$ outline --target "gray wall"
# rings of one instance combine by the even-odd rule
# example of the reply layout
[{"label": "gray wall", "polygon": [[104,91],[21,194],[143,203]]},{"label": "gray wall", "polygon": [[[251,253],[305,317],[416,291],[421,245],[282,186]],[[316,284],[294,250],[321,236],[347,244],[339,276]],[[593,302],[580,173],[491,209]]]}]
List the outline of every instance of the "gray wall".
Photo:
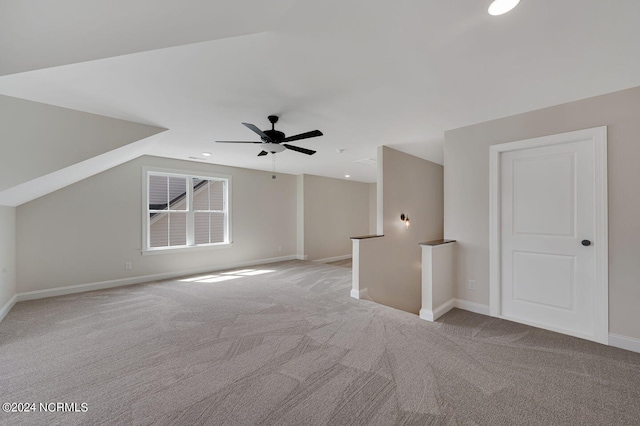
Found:
[{"label": "gray wall", "polygon": [[353,251],[350,237],[367,234],[369,229],[369,184],[338,179],[308,175],[302,175],[304,198],[304,252],[308,260],[316,260],[348,255]]},{"label": "gray wall", "polygon": [[[299,176],[280,174],[274,181],[268,172],[144,156],[22,205],[16,208],[17,293],[44,290],[67,286],[218,267],[245,262],[295,255],[301,246],[310,260],[328,258],[352,254],[350,236],[367,234],[369,221],[369,184],[307,175]],[[232,180],[232,247],[211,249],[148,255],[142,255],[142,167],[152,167],[196,173],[201,172],[230,175]],[[131,272],[124,269],[124,262],[134,263]]]},{"label": "gray wall", "polygon": [[369,183],[369,225],[368,234],[372,235],[376,234],[377,228],[377,183]]},{"label": "gray wall", "polygon": [[[271,173],[259,171],[144,156],[17,207],[17,292],[23,292],[157,274],[192,270],[296,254],[296,176],[279,174],[276,180],[271,180]],[[185,253],[142,255],[142,166],[183,170],[196,173],[200,171],[230,175],[232,179],[232,233],[233,245],[229,248],[190,251]],[[133,262],[133,270],[125,272],[123,264],[128,261]]]},{"label": "gray wall", "polygon": [[16,228],[15,219],[16,208],[10,207],[0,206],[0,309],[16,294],[16,274],[15,270],[16,262]]},{"label": "gray wall", "polygon": [[[640,156],[640,87],[623,91],[526,113],[445,132],[444,154],[445,162],[445,237],[458,240],[456,268],[456,298],[489,305],[489,145],[502,143],[606,125],[608,129],[609,252],[609,302],[610,332],[640,339],[640,249],[638,245],[640,238],[640,168],[637,163]],[[467,290],[465,284],[470,279],[476,280],[476,291]]]},{"label": "gray wall", "polygon": [[[375,279],[360,281],[360,289],[366,288],[371,299],[379,303],[417,314],[421,307],[421,253],[420,242],[443,238],[443,167],[435,163],[385,147],[378,147],[378,154],[378,227],[377,232],[384,235],[380,242],[375,242],[376,247],[370,260],[361,257],[361,270],[376,270]],[[410,216],[410,226],[407,230],[400,218],[401,212]],[[362,245],[368,245],[367,240],[362,240]],[[380,187],[385,195],[381,198]]]},{"label": "gray wall", "polygon": [[0,126],[3,142],[0,160],[0,191],[14,186],[118,148],[165,130],[159,128],[20,99],[0,95]]}]

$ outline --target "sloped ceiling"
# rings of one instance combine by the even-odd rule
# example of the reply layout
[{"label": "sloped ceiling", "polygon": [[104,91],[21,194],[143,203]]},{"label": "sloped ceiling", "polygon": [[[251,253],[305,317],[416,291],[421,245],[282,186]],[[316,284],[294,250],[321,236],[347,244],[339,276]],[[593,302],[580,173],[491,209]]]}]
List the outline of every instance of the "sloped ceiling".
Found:
[{"label": "sloped ceiling", "polygon": [[[311,157],[288,151],[275,155],[278,171],[350,178],[367,182],[375,181],[375,168],[353,162],[361,158],[375,157],[376,147],[383,144],[442,164],[442,141],[445,130],[633,87],[640,85],[640,24],[640,3],[636,0],[597,1],[593,0],[525,0],[509,14],[493,18],[486,13],[487,0],[395,1],[370,0],[309,2],[305,1],[135,1],[62,0],[56,1],[13,0],[0,2],[0,90],[2,94],[167,129],[144,153],[266,170],[272,168],[271,157],[256,157],[258,150],[252,145],[215,144],[213,140],[254,140],[254,135],[240,124],[243,120],[267,129],[267,114],[281,115],[277,128],[290,135],[319,128],[326,136],[298,143],[319,152]],[[207,159],[199,155],[204,151],[214,154]]]},{"label": "sloped ceiling", "polygon": [[166,130],[159,128],[24,100],[0,95],[0,128],[2,143],[2,154],[0,158],[0,205],[16,206],[144,154],[159,139],[151,137]]},{"label": "sloped ceiling", "polygon": [[296,0],[271,0],[267,2],[251,0],[134,0],[55,0],[1,0],[0,5],[0,50],[3,54],[0,63],[0,75],[4,75],[169,47],[266,31],[273,28],[280,17],[294,4]]}]

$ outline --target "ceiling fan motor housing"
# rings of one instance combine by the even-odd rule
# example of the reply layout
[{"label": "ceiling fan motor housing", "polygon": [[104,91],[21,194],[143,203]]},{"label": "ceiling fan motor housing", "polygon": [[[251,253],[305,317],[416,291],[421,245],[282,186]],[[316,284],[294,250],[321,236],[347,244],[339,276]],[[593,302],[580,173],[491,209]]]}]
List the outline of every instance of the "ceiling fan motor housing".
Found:
[{"label": "ceiling fan motor housing", "polygon": [[[285,137],[285,133],[275,130],[264,130],[263,133],[267,135],[271,140],[272,141],[276,143],[280,143]],[[261,138],[265,143],[269,140],[263,137]]]}]

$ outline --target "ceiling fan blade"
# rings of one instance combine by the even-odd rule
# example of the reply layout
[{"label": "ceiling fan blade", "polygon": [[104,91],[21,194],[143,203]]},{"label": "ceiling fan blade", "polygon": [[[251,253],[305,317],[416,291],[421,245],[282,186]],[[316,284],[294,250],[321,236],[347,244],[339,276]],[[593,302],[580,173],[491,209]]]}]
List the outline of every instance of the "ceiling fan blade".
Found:
[{"label": "ceiling fan blade", "polygon": [[321,136],[324,134],[322,132],[318,130],[313,130],[315,131],[312,131],[296,135],[288,137],[287,137],[280,142],[289,142],[304,139]]},{"label": "ceiling fan blade", "polygon": [[303,148],[291,145],[285,144],[282,145],[289,149],[302,153],[309,155],[312,155],[316,153],[316,151]]},{"label": "ceiling fan blade", "polygon": [[256,126],[250,123],[245,123],[243,122],[242,124],[260,136],[260,137],[269,141],[272,141],[272,139]]},{"label": "ceiling fan blade", "polygon": [[263,150],[264,151],[262,151],[257,155],[259,156],[263,156],[268,155],[268,152]]},{"label": "ceiling fan blade", "polygon": [[244,143],[259,144],[263,142],[245,141],[214,141],[217,143]]}]

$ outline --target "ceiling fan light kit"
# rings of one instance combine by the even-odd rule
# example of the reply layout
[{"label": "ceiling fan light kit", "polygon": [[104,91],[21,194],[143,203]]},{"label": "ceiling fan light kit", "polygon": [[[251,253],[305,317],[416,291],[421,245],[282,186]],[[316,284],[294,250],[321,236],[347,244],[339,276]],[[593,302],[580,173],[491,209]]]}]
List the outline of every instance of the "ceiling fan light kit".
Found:
[{"label": "ceiling fan light kit", "polygon": [[287,149],[283,146],[278,144],[270,143],[263,143],[259,145],[261,149],[262,147],[263,152],[265,152],[273,154],[281,152]]},{"label": "ceiling fan light kit", "polygon": [[314,155],[316,151],[284,143],[321,136],[324,134],[320,131],[316,130],[288,137],[282,132],[275,129],[275,125],[278,121],[278,116],[271,115],[267,117],[273,128],[266,130],[261,130],[256,126],[250,123],[241,123],[246,127],[255,133],[260,136],[261,142],[245,141],[215,141],[218,143],[248,143],[259,144],[262,149],[258,156],[268,155],[269,153],[274,154],[281,152],[287,149],[309,155]]}]

